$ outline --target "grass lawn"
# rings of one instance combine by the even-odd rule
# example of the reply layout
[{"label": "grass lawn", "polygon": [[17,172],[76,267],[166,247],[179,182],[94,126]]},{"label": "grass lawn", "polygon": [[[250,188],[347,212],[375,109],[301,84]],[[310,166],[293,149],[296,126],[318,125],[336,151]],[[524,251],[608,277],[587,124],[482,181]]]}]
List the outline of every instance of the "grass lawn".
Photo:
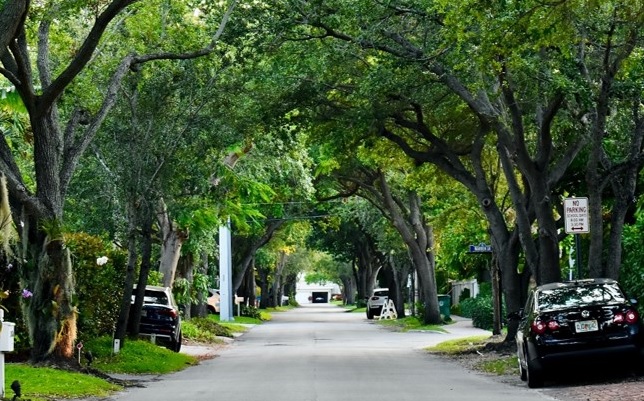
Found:
[{"label": "grass lawn", "polygon": [[446,331],[443,327],[443,325],[426,325],[421,322],[421,320],[416,317],[411,317],[409,316],[404,318],[398,319],[393,319],[373,320],[381,325],[388,327],[394,328],[397,330],[405,332],[410,331],[435,331],[445,333]]},{"label": "grass lawn", "polygon": [[[22,399],[34,401],[50,401],[54,399],[97,397],[105,397],[114,392],[122,389],[122,387],[99,377],[81,372],[73,372],[52,368],[31,366],[25,363],[5,363],[5,394],[7,399],[13,397],[13,392],[9,387],[14,380],[19,380],[22,392]],[[126,340],[118,354],[113,353],[113,340],[109,336],[85,342],[83,352],[90,350],[94,358],[90,368],[107,373],[146,374],[163,374],[181,370],[198,363],[198,359],[193,356],[173,352],[163,347],[141,340]],[[248,331],[248,324],[259,324],[272,318],[269,312],[261,311],[261,318],[235,317],[234,322],[219,322],[219,315],[209,315],[203,318],[197,318],[184,321],[182,327],[184,339],[198,342],[217,343],[219,336],[233,337],[233,333]],[[81,361],[84,368],[88,362],[83,357]]]},{"label": "grass lawn", "polygon": [[11,383],[16,379],[21,383],[22,399],[29,399],[33,401],[49,401],[53,399],[74,398],[79,398],[92,396],[103,397],[121,389],[121,387],[94,376],[81,373],[75,373],[52,368],[36,367],[20,363],[6,363],[5,368],[5,396],[8,400],[14,394],[10,387]]}]

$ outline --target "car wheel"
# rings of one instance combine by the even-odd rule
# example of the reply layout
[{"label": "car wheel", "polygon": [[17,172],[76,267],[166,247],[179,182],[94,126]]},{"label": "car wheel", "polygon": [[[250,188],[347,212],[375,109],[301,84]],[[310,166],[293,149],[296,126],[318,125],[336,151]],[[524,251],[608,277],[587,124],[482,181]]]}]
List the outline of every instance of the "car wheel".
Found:
[{"label": "car wheel", "polygon": [[179,352],[180,352],[182,344],[182,332],[179,332],[179,334],[176,342],[173,348],[173,351],[178,353]]},{"label": "car wheel", "polygon": [[367,319],[371,319],[369,320],[373,319],[374,316],[372,312],[368,309],[367,308],[366,316],[367,314]]},{"label": "car wheel", "polygon": [[526,369],[524,369],[522,365],[520,359],[519,361],[519,367],[520,379],[523,381],[527,381],[527,373]]},{"label": "car wheel", "polygon": [[527,369],[526,376],[528,387],[533,388],[538,388],[543,386],[543,373],[541,369],[536,367],[530,360],[527,356],[528,361],[527,362]]}]

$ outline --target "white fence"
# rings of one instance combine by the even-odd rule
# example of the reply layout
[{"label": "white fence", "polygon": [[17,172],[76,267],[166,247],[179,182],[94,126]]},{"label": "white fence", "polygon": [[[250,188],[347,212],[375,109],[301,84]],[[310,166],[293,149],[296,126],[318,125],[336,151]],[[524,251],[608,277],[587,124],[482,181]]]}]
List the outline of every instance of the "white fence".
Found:
[{"label": "white fence", "polygon": [[470,295],[473,298],[477,296],[479,292],[479,287],[478,283],[476,279],[466,281],[452,282],[451,297],[451,301],[452,305],[458,305],[462,293],[465,289],[469,289]]}]

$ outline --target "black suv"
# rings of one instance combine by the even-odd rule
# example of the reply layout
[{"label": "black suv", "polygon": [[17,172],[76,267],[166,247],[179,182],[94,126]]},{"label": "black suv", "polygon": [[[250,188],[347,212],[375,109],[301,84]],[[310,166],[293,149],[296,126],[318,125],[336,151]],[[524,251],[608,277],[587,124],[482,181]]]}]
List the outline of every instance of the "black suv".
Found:
[{"label": "black suv", "polygon": [[[174,299],[171,289],[168,287],[150,286],[146,286],[139,328],[139,335],[154,338],[154,341],[162,344],[172,351],[179,352],[181,348],[182,342],[181,321],[179,309]],[[134,302],[134,293],[132,296],[132,305]]]},{"label": "black suv", "polygon": [[530,291],[525,308],[514,317],[520,319],[517,337],[517,350],[521,379],[528,382],[528,387],[538,387],[543,385],[544,375],[555,366],[572,362],[578,366],[591,362],[599,357],[619,357],[614,359],[619,365],[628,361],[639,362],[641,342],[641,323],[636,307],[636,301],[627,299],[615,280],[607,279],[589,279],[567,282],[559,282],[539,286]]}]

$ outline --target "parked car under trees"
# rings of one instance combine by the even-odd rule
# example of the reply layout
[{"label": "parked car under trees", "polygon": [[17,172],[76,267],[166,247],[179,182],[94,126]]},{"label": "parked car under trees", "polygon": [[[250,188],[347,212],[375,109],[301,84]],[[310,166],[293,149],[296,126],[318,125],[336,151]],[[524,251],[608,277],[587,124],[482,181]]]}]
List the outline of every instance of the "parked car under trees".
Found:
[{"label": "parked car under trees", "polygon": [[628,363],[639,363],[642,341],[642,324],[636,308],[636,301],[627,299],[617,282],[611,279],[589,279],[575,281],[553,283],[539,286],[530,291],[525,308],[509,317],[520,319],[519,328],[516,338],[520,375],[522,380],[527,381],[529,387],[541,387],[554,369],[572,363],[577,367],[584,364],[601,363],[604,367],[608,359],[618,367]]},{"label": "parked car under trees", "polygon": [[[179,352],[181,348],[182,342],[181,317],[179,308],[169,287],[149,286],[146,286],[139,327],[139,336],[147,337],[173,351]],[[134,319],[130,314],[130,328]],[[132,305],[134,302],[134,296],[132,296]]]}]

